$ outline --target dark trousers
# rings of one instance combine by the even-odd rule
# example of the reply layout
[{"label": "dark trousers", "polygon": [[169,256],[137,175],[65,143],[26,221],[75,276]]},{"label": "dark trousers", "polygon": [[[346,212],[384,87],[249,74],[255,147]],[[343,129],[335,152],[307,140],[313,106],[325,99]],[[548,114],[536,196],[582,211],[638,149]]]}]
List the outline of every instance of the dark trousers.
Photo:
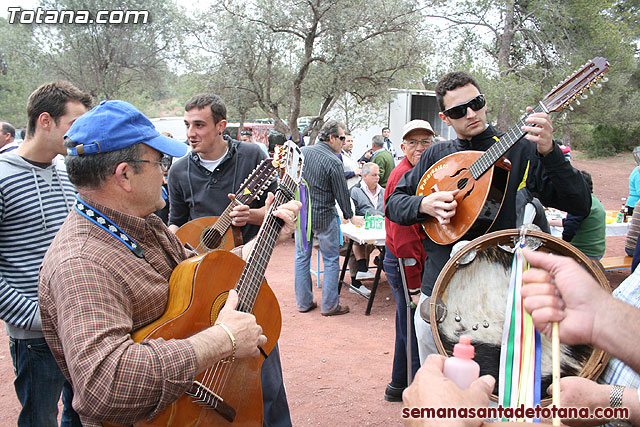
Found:
[{"label": "dark trousers", "polygon": [[72,408],[73,391],[70,385],[65,379],[52,354],[44,338],[24,339],[18,339],[10,338],[10,351],[16,377],[14,384],[17,396],[22,406],[17,423],[18,427],[40,427],[57,426],[58,402],[62,392],[63,410],[61,421],[61,427],[82,427],[78,414]]},{"label": "dark trousers", "polygon": [[264,412],[263,423],[263,427],[287,427],[292,425],[290,415],[284,384],[278,344],[277,344],[263,363],[261,373],[263,400],[263,408]]},{"label": "dark trousers", "polygon": [[[392,292],[396,305],[396,316],[395,323],[396,329],[395,346],[392,375],[392,381],[401,386],[407,386],[407,354],[406,350],[407,336],[407,303],[405,297],[400,273],[398,260],[387,247],[385,253],[385,258],[383,264],[384,270]],[[420,362],[415,331],[412,326],[410,336],[411,344],[412,368],[414,376],[420,367]],[[415,313],[415,309],[411,309],[411,321],[412,325]]]}]

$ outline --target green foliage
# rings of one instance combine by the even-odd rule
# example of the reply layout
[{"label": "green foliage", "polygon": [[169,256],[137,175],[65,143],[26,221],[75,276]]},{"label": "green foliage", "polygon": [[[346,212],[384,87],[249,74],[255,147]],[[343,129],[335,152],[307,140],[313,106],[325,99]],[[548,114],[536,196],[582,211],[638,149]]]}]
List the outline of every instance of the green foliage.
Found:
[{"label": "green foliage", "polygon": [[26,100],[31,92],[39,85],[52,76],[47,71],[38,67],[40,53],[32,41],[32,28],[26,25],[10,24],[4,18],[0,18],[0,120],[5,120],[17,127],[22,127],[26,125]]},{"label": "green foliage", "polygon": [[607,124],[600,124],[593,127],[591,139],[581,146],[590,156],[597,157],[605,157],[632,150],[634,146],[638,145],[640,138],[640,132],[638,129],[632,130],[628,130],[620,127]]},{"label": "green foliage", "polygon": [[41,0],[43,8],[65,10],[150,10],[152,23],[132,25],[10,25],[0,17],[0,118],[19,126],[25,124],[26,97],[41,83],[58,78],[67,79],[97,98],[119,98],[132,102],[149,116],[182,114],[184,102],[198,92],[213,91],[225,99],[231,121],[270,117],[284,134],[294,130],[298,116],[312,116],[316,131],[328,115],[344,117],[351,127],[361,127],[378,120],[372,112],[386,101],[388,87],[414,88],[421,75],[428,89],[446,72],[461,68],[474,74],[488,98],[489,119],[503,129],[512,126],[522,113],[588,60],[601,55],[610,61],[609,81],[573,109],[553,117],[555,137],[592,154],[605,155],[640,144],[640,68],[637,42],[640,38],[640,0],[571,0],[551,2],[544,0],[427,0],[427,4],[409,0],[315,0],[304,2],[292,0],[226,0],[212,4],[210,9],[191,17],[172,0]]},{"label": "green foliage", "polygon": [[134,91],[139,93],[142,88],[149,93],[148,97],[158,97],[167,96],[164,92],[166,78],[170,74],[166,61],[175,53],[175,43],[180,39],[177,25],[180,21],[175,5],[159,0],[144,1],[140,0],[113,1],[99,0],[43,0],[43,7],[47,9],[72,10],[88,10],[94,14],[99,10],[145,10],[149,12],[150,22],[134,24],[36,25],[34,29],[35,38],[42,51],[48,67],[59,77],[68,80],[92,94],[96,100],[117,98],[124,99]]},{"label": "green foliage", "polygon": [[319,119],[314,122],[317,129],[322,123],[325,116],[346,91],[360,103],[384,95],[387,87],[403,82],[419,71],[419,66],[429,48],[429,43],[420,34],[420,15],[411,0],[397,0],[390,2],[383,0],[333,0],[318,2],[300,2],[289,0],[257,0],[253,2],[224,2],[224,11],[214,7],[198,19],[203,25],[199,30],[202,47],[211,53],[208,75],[212,76],[212,85],[222,92],[228,104],[234,104],[241,114],[256,105],[275,121],[276,128],[284,133],[296,133],[296,120],[302,115],[314,115]]}]

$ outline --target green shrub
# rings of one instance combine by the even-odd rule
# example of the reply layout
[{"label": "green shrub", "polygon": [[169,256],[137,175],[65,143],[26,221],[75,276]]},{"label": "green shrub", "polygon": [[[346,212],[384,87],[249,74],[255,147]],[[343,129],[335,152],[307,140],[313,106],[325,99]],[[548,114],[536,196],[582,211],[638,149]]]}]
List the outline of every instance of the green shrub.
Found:
[{"label": "green shrub", "polygon": [[637,131],[632,131],[606,124],[600,124],[595,127],[592,132],[592,136],[590,141],[584,141],[581,147],[590,157],[602,157],[611,156],[621,152],[629,152],[634,146],[634,141],[640,141],[640,136]]}]

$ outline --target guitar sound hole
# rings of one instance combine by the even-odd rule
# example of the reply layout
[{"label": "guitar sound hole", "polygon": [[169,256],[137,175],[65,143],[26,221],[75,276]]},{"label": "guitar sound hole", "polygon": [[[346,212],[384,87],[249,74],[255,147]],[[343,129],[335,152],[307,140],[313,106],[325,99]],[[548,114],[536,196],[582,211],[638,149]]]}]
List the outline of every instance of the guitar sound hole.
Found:
[{"label": "guitar sound hole", "polygon": [[203,231],[200,238],[201,244],[204,245],[207,250],[213,250],[221,247],[224,242],[224,236],[221,236],[217,230],[212,229],[212,226],[207,226]]},{"label": "guitar sound hole", "polygon": [[468,178],[463,178],[457,182],[457,187],[460,191],[461,190],[466,187],[466,186],[468,182]]},{"label": "guitar sound hole", "polygon": [[223,292],[216,297],[212,304],[209,317],[210,325],[214,325],[219,313],[225,304],[228,297],[228,291]]}]

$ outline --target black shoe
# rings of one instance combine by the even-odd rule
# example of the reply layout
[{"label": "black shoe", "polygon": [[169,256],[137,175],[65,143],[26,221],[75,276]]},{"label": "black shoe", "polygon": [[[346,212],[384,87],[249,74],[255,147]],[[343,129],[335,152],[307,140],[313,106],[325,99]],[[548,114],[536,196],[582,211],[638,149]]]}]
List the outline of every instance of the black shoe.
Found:
[{"label": "black shoe", "polygon": [[402,394],[406,386],[398,386],[396,383],[392,382],[387,385],[384,396],[385,400],[389,402],[402,402]]}]

